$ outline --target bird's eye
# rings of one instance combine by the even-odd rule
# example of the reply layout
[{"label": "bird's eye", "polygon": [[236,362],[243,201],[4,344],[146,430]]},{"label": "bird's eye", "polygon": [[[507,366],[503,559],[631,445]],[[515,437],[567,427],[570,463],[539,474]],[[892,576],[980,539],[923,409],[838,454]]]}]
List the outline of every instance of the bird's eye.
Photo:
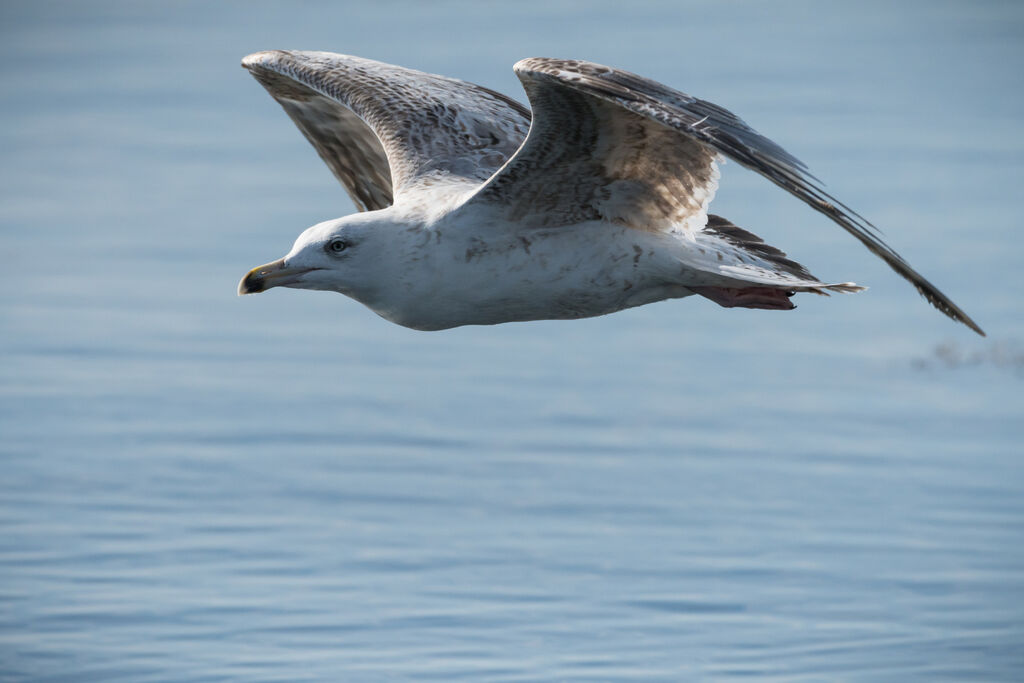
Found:
[{"label": "bird's eye", "polygon": [[335,238],[328,242],[326,246],[326,251],[333,254],[337,254],[344,251],[349,247],[349,243],[343,239],[339,238]]}]

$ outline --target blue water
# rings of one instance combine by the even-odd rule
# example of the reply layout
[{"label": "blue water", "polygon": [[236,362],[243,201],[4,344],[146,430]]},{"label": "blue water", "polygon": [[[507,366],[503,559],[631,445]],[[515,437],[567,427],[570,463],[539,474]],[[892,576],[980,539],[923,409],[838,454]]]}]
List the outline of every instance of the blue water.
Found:
[{"label": "blue water", "polygon": [[[1024,274],[1019,253],[1024,150],[1024,8],[1018,3],[585,3],[525,2],[488,5],[463,3],[3,3],[0,7],[0,251],[0,679],[68,681],[689,680],[1015,680],[1024,666]],[[909,286],[828,221],[736,164],[727,164],[714,210],[779,245],[822,277],[871,285],[858,296],[800,297],[794,313],[730,310],[688,298],[596,319],[419,333],[394,326],[342,296],[285,289],[239,300],[234,287],[246,269],[282,255],[306,226],[353,210],[343,191],[278,107],[237,64],[247,52],[279,47],[341,51],[469,79],[522,98],[510,65],[526,55],[575,56],[628,68],[727,106],[806,161],[831,190],[882,228],[890,242],[990,332],[984,340],[929,309]]]}]

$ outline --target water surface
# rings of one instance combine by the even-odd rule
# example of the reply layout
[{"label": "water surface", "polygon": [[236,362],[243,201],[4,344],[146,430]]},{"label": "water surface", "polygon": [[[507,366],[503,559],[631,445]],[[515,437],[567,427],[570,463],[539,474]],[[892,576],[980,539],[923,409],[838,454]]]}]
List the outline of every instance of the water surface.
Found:
[{"label": "water surface", "polygon": [[[882,3],[827,9],[817,3],[532,3],[384,3],[346,6],[328,3],[4,4],[0,104],[0,240],[5,257],[0,302],[0,678],[14,680],[193,681],[400,680],[1013,680],[1024,666],[1024,498],[1019,230],[1024,145],[1021,70],[1024,11],[1015,3]],[[838,229],[762,179],[728,163],[714,210],[782,247],[825,278],[868,283],[865,295],[802,299],[792,313],[726,310],[695,299],[657,304],[598,319],[420,333],[396,327],[339,295],[288,290],[239,300],[233,288],[247,268],[282,255],[303,227],[352,210],[349,200],[276,104],[237,64],[244,53],[278,47],[347,52],[472,80],[523,98],[510,66],[525,55],[575,56],[628,68],[727,106],[806,161],[837,195],[882,228],[891,243],[991,333],[984,341],[929,309],[910,287]]]}]

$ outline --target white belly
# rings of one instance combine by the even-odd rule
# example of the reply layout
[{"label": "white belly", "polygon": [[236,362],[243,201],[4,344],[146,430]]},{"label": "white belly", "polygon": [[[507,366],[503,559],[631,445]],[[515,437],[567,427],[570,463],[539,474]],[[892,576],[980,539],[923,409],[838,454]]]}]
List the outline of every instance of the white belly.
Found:
[{"label": "white belly", "polygon": [[[608,224],[585,224],[572,228],[561,228],[505,237],[431,240],[428,253],[415,261],[415,271],[395,283],[395,291],[375,302],[364,302],[387,319],[410,328],[433,330],[472,324],[481,325],[540,319],[570,319],[597,316],[668,298],[686,296],[692,293],[669,277],[674,267],[666,252],[665,241],[673,238],[624,228],[609,230]],[[414,292],[406,283],[417,282]]]}]

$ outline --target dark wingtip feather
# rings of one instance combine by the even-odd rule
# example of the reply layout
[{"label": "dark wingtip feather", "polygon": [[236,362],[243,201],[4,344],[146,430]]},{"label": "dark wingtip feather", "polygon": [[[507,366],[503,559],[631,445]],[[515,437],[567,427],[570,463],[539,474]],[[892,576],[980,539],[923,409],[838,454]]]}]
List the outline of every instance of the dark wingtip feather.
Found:
[{"label": "dark wingtip feather", "polygon": [[935,308],[950,318],[963,324],[981,336],[986,337],[986,333],[964,312],[947,297],[940,292],[925,281],[926,287],[916,282],[912,281],[918,292]]}]

